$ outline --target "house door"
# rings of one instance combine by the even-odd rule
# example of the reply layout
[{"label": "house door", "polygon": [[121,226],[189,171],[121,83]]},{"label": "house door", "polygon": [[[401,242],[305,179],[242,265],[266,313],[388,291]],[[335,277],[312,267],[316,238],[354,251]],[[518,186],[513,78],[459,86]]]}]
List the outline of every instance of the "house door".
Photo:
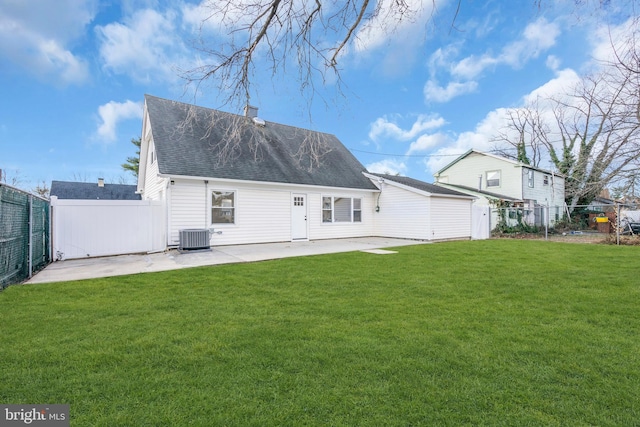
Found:
[{"label": "house door", "polygon": [[307,231],[307,217],[306,194],[292,194],[292,240],[304,240],[308,238]]}]

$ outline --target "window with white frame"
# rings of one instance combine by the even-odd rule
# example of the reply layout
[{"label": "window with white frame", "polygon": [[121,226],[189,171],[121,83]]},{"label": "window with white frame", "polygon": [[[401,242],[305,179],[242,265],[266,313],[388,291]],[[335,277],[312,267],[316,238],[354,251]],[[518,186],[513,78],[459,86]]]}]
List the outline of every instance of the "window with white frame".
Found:
[{"label": "window with white frame", "polygon": [[530,188],[534,188],[534,170],[529,169],[528,172],[528,187]]},{"label": "window with white frame", "polygon": [[235,223],[235,191],[225,191],[215,190],[212,191],[211,204],[211,224],[231,224]]},{"label": "window with white frame", "polygon": [[362,222],[362,204],[360,198],[324,196],[322,199],[322,219],[323,223],[334,223],[357,222]]},{"label": "window with white frame", "polygon": [[501,173],[498,169],[494,171],[487,171],[486,174],[486,183],[487,187],[500,187]]},{"label": "window with white frame", "polygon": [[549,177],[548,175],[544,175],[543,180],[543,185],[547,186],[548,184],[549,186]]}]

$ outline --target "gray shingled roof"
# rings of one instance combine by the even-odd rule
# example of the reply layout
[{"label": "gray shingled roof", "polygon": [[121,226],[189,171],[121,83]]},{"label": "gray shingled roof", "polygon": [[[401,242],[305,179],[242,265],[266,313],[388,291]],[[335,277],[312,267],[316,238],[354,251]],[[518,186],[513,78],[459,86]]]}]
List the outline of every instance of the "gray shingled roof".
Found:
[{"label": "gray shingled roof", "polygon": [[392,181],[433,194],[457,196],[472,197],[467,194],[446,188],[408,177],[385,174],[370,173],[373,175],[380,177],[386,180]]},{"label": "gray shingled roof", "polygon": [[[257,125],[249,118],[242,116],[145,95],[145,99],[156,150],[159,172],[171,176],[190,176],[268,182],[286,183],[376,190],[375,186],[362,173],[366,169],[334,135],[302,129],[266,121],[264,126]],[[321,165],[310,167],[310,156],[303,155],[300,160],[296,154],[306,137],[324,143],[330,150],[321,157]],[[220,152],[226,141],[238,139],[243,143],[232,151],[231,155],[221,156]],[[231,131],[240,136],[230,136]],[[186,120],[189,113],[193,120]]]},{"label": "gray shingled roof", "polygon": [[100,200],[140,200],[141,196],[135,193],[137,189],[135,185],[111,184],[105,184],[101,188],[97,182],[92,183],[80,182],[56,181],[52,181],[50,193],[51,196],[56,196],[60,199],[77,199]]},{"label": "gray shingled roof", "polygon": [[516,199],[511,197],[496,193],[487,191],[482,189],[480,190],[472,187],[455,184],[445,183],[442,184],[451,187],[455,187],[464,190],[472,192],[493,198],[511,201],[515,201]]}]

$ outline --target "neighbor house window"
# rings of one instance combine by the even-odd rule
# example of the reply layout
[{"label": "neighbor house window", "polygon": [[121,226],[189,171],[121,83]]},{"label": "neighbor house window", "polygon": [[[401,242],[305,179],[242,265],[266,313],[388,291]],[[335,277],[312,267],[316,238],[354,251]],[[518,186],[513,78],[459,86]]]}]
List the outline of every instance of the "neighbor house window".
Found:
[{"label": "neighbor house window", "polygon": [[545,186],[549,185],[549,177],[548,175],[544,175],[543,181],[543,185],[545,185]]},{"label": "neighbor house window", "polygon": [[533,188],[534,186],[534,171],[532,170],[528,170],[528,186],[529,188]]},{"label": "neighbor house window", "polygon": [[500,181],[501,175],[500,171],[488,171],[486,174],[486,183],[487,187],[499,187],[500,185]]},{"label": "neighbor house window", "polygon": [[235,223],[235,192],[231,191],[212,191],[211,218],[211,224],[224,224]]},{"label": "neighbor house window", "polygon": [[324,196],[322,200],[322,219],[323,223],[357,222],[362,222],[361,205],[361,198],[335,197]]}]

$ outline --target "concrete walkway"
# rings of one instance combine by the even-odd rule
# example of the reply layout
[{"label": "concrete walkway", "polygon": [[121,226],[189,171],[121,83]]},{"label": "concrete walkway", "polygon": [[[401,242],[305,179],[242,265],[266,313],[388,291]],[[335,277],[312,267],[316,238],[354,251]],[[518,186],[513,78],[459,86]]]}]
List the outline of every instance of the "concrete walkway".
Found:
[{"label": "concrete walkway", "polygon": [[363,238],[338,239],[246,245],[226,246],[213,247],[211,251],[182,254],[175,250],[152,254],[128,255],[70,260],[54,262],[32,277],[26,284],[76,280],[179,269],[200,266],[259,261],[282,258],[356,251],[369,251],[375,253],[394,253],[382,249],[409,245],[424,244],[429,242],[402,239],[369,237]]}]

